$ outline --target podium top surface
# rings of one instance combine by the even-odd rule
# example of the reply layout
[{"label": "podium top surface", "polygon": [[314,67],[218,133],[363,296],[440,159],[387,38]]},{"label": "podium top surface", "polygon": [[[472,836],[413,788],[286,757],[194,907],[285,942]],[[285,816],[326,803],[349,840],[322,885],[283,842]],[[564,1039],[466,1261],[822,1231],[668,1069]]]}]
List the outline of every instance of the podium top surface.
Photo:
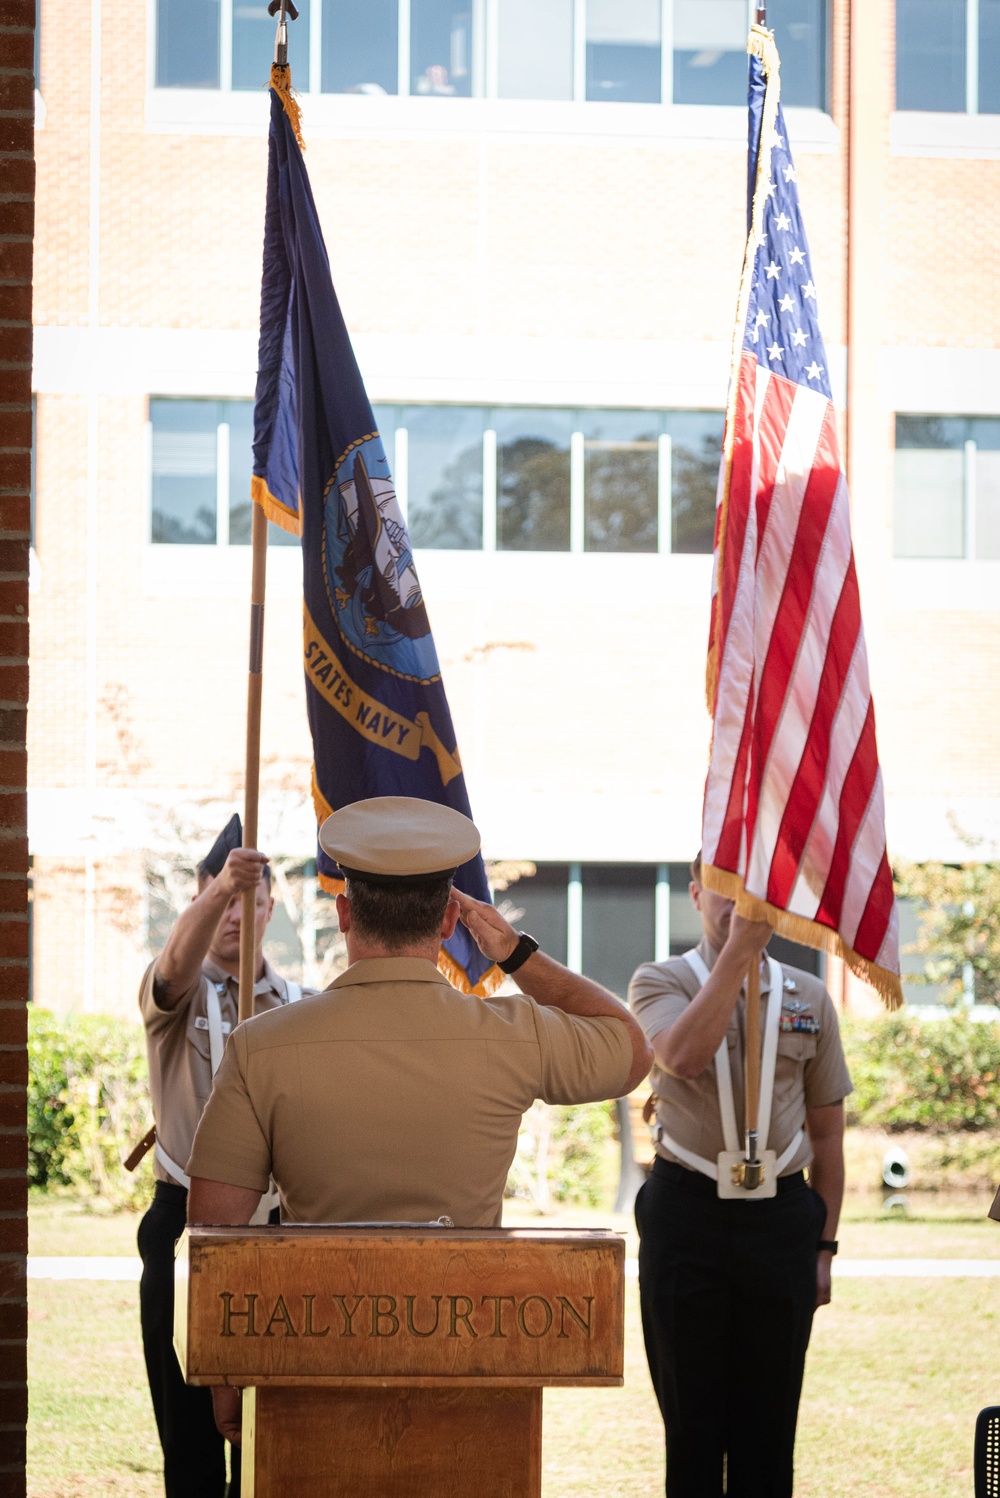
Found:
[{"label": "podium top surface", "polygon": [[431,1224],[289,1224],[262,1228],[192,1226],[179,1241],[176,1273],[175,1344],[187,1382],[203,1384],[352,1384],[463,1385],[620,1384],[623,1370],[624,1238],[605,1229],[512,1227],[507,1229],[446,1228]]}]

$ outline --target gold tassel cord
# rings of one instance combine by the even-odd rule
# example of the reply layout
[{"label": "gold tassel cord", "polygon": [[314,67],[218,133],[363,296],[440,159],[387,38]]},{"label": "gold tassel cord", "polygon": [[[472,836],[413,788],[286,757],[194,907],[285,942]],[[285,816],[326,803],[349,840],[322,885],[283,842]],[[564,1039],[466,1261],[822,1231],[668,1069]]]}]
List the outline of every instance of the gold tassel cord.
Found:
[{"label": "gold tassel cord", "polygon": [[293,90],[290,66],[274,63],[271,68],[270,86],[278,95],[292,125],[296,140],[303,153],[306,148],[302,132],[301,110],[295,91]]},{"label": "gold tassel cord", "polygon": [[[752,28],[747,43],[747,54],[759,57],[763,65],[766,81],[750,227],[740,284],[731,355],[730,377],[725,427],[723,491],[720,508],[717,579],[721,576],[726,537],[731,479],[734,436],[733,430],[745,329],[757,251],[763,240],[763,219],[768,196],[772,143],[780,97],[780,68],[778,54],[772,32],[756,23]],[[719,667],[719,639],[714,635],[706,665],[706,696],[709,713],[714,716]]]},{"label": "gold tassel cord", "polygon": [[702,882],[705,887],[734,902],[737,912],[748,920],[767,922],[776,933],[788,939],[841,958],[856,976],[876,990],[886,1008],[893,1011],[903,1006],[903,995],[899,976],[862,956],[844,942],[836,931],[802,916],[786,911],[752,895],[746,889],[742,878],[731,871],[708,865],[702,865]]},{"label": "gold tassel cord", "polygon": [[297,536],[301,536],[301,523],[298,514],[291,510],[273,495],[262,477],[254,475],[251,482],[251,497],[264,511],[269,521],[288,533]]}]

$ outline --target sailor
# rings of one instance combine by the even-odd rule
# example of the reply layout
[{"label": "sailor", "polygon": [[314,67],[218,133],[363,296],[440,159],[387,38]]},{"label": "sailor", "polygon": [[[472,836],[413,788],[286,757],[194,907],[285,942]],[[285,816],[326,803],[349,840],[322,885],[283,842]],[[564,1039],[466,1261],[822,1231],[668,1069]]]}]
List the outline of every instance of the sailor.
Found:
[{"label": "sailor", "polygon": [[[685,956],[639,967],[629,987],[629,1002],[653,1048],[652,1097],[657,1158],[636,1202],[642,1323],[649,1367],[665,1426],[667,1498],[787,1498],[792,1493],[794,1440],[804,1364],[814,1309],[830,1301],[831,1267],[843,1190],[843,1099],[852,1091],[832,1002],[818,978],[766,956],[771,927],[736,916],[732,902],[702,886],[700,854],[691,866],[690,896],[701,917],[704,939]],[[762,1043],[759,1134],[771,1176],[758,1191],[745,1190],[731,1168],[741,1152],[736,1120],[743,1118],[745,1037],[744,980],[752,961],[760,962]]]},{"label": "sailor", "polygon": [[[234,815],[197,868],[198,895],[175,922],[164,949],[146,971],[140,989],[139,1004],[146,1031],[151,1095],[155,1121],[154,1198],[139,1227],[138,1244],[143,1263],[140,1291],[141,1322],[147,1374],[164,1460],[166,1498],[222,1498],[226,1490],[225,1446],[214,1422],[209,1391],[185,1385],[173,1348],[173,1290],[174,1246],[184,1227],[189,1182],[185,1166],[195,1131],[238,1017],[238,981],[242,891],[256,888],[256,920],[254,1013],[277,1009],[301,996],[302,989],[280,977],[263,957],[262,941],[274,904],[265,854],[242,846],[240,818]],[[232,1461],[231,1498],[239,1492],[239,1459]]]},{"label": "sailor", "polygon": [[[189,1221],[200,1223],[248,1223],[271,1174],[279,1186],[283,1222],[436,1220],[444,1216],[461,1227],[500,1225],[503,1193],[523,1114],[537,1098],[553,1104],[575,1104],[624,1096],[646,1075],[652,1057],[639,1025],[615,996],[541,952],[532,936],[514,930],[492,905],[475,901],[453,887],[453,875],[480,850],[479,832],[468,818],[447,807],[413,798],[384,797],[348,805],[324,821],[319,841],[347,878],[337,904],[349,965],[325,992],[291,1009],[259,1016],[236,1031],[196,1135],[190,1163]],[[436,966],[441,945],[460,919],[485,956],[515,977],[520,991],[483,998],[458,993]],[[238,1399],[232,1390],[216,1390],[217,1417],[228,1433],[239,1435]]]}]

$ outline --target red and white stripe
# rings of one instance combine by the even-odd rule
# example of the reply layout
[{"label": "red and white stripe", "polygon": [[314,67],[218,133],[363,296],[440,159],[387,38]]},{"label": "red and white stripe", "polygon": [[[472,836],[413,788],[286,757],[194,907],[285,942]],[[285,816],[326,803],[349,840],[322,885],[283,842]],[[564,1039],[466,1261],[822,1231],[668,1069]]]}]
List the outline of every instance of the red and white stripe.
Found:
[{"label": "red and white stripe", "polygon": [[835,932],[846,950],[891,975],[899,973],[896,913],[884,831],[884,802],[851,536],[847,484],[840,465],[834,408],[826,396],[761,367],[752,353],[743,352],[738,376],[727,499],[717,527],[711,640],[716,662],[713,746],[704,796],[703,863],[738,877],[749,896],[815,925],[816,944],[828,947]]}]

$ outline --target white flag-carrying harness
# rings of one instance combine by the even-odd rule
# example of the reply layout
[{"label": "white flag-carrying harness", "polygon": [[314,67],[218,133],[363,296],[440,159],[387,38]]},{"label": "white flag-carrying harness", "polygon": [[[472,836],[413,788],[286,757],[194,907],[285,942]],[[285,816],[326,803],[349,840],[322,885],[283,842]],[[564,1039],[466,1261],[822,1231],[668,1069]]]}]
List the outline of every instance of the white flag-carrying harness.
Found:
[{"label": "white flag-carrying harness", "polygon": [[[770,987],[764,1031],[761,1071],[759,1150],[762,1155],[767,1146],[772,1111],[783,984],[782,968],[776,960],[768,956]],[[726,1157],[739,1153],[740,1147],[728,1050],[728,1038],[724,1036],[715,1055],[715,1065],[720,1114]],[[723,1185],[719,1167],[723,1156],[714,1161],[701,1156],[679,1144],[658,1123],[654,1135],[678,1160]],[[709,980],[710,971],[696,948],[682,954],[702,987]],[[786,1168],[800,1148],[804,1135],[801,1128],[773,1166],[775,1179]],[[755,1193],[740,1191],[741,1199],[753,1200]]]},{"label": "white flag-carrying harness", "polygon": [[[210,1061],[213,1080],[221,1064],[225,1043],[225,1037],[231,1027],[223,1023],[221,1012],[220,996],[227,986],[225,982],[217,984],[207,980],[206,1009],[210,1051]],[[176,1162],[169,1156],[157,1138],[154,1148],[155,1157],[167,1172],[186,1189],[190,1189],[190,1178]],[[260,1225],[266,1223],[271,1209],[278,1204],[278,1194],[272,1183],[271,1188],[264,1194],[251,1220],[251,1225]],[[286,981],[286,1001],[291,1004],[302,999],[302,985]]]}]

